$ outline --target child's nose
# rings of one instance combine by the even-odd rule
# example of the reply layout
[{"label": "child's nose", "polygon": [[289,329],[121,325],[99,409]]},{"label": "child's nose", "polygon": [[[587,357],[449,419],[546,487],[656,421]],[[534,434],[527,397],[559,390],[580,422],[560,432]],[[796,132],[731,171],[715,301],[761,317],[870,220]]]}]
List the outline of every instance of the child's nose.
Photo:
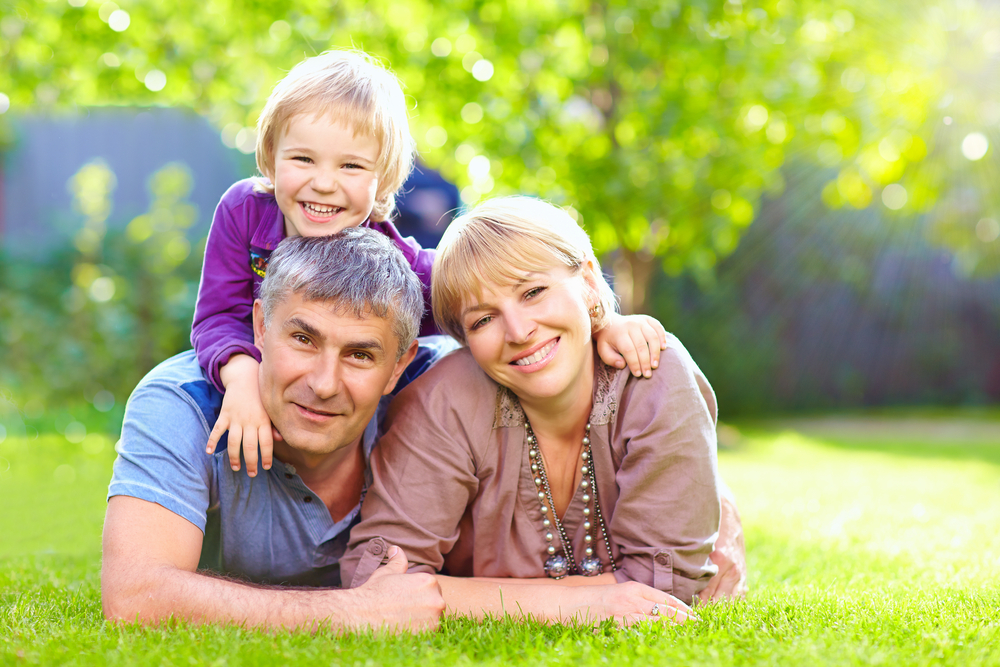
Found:
[{"label": "child's nose", "polygon": [[335,172],[331,170],[321,169],[314,175],[313,182],[313,188],[318,192],[334,192],[337,188],[337,180]]}]

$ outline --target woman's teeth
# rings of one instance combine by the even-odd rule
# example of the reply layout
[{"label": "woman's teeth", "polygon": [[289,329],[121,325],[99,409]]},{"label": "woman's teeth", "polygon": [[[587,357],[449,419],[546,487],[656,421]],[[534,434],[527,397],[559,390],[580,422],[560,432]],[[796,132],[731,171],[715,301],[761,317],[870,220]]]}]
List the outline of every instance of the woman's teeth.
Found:
[{"label": "woman's teeth", "polygon": [[557,341],[554,340],[533,354],[527,357],[524,357],[513,362],[514,365],[524,366],[539,362],[547,356],[552,350],[556,344]]}]

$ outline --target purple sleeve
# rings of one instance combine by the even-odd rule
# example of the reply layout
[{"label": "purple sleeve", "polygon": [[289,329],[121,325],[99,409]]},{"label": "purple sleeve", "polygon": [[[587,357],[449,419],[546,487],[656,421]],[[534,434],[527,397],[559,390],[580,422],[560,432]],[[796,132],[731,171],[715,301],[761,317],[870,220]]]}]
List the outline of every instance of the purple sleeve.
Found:
[{"label": "purple sleeve", "polygon": [[242,181],[229,189],[218,205],[208,236],[191,337],[200,365],[217,390],[224,391],[219,372],[234,354],[245,353],[260,361],[260,353],[253,344],[252,315],[254,296],[254,275],[250,266],[250,240],[253,236],[247,208],[249,198],[247,181]]},{"label": "purple sleeve", "polygon": [[372,222],[370,226],[390,238],[402,252],[407,261],[418,276],[423,286],[425,312],[421,324],[419,335],[423,336],[441,334],[434,323],[431,308],[431,294],[430,290],[432,266],[436,255],[436,249],[423,249],[413,237],[403,237],[391,222]]}]

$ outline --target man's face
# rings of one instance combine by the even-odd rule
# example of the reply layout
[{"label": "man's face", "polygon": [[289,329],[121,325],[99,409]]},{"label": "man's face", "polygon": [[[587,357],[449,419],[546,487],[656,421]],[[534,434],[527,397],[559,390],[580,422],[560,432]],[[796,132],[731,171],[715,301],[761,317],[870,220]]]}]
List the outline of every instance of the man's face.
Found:
[{"label": "man's face", "polygon": [[307,301],[297,294],[290,294],[273,312],[270,324],[265,329],[261,302],[254,303],[255,343],[262,355],[259,378],[262,403],[282,439],[293,449],[308,455],[329,454],[358,440],[375,411],[380,398],[391,391],[416,350],[416,343],[397,361],[398,342],[389,320],[371,315],[358,318],[350,311],[338,312],[329,302]]}]

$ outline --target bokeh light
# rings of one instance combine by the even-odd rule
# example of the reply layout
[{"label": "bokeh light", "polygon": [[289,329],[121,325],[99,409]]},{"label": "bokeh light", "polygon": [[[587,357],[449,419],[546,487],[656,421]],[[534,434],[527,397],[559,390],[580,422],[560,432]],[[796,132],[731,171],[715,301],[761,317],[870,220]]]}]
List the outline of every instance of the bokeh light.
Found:
[{"label": "bokeh light", "polygon": [[983,158],[986,154],[989,148],[989,142],[985,135],[978,132],[974,132],[967,135],[962,142],[961,148],[963,156],[972,161],[977,161]]}]

